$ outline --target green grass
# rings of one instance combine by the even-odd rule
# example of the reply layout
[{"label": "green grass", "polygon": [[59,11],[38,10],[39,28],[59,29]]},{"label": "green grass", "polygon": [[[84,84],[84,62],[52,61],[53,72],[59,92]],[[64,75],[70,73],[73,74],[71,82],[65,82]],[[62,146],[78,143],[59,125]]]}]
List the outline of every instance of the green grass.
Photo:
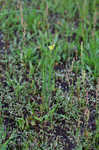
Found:
[{"label": "green grass", "polygon": [[86,0],[83,1],[79,0],[46,0],[35,0],[37,1],[29,0],[18,1],[14,0],[0,0],[0,31],[3,35],[4,45],[5,49],[3,51],[0,45],[0,114],[0,149],[9,150],[13,149],[18,150],[59,150],[63,149],[76,150],[98,150],[99,146],[99,111],[98,113],[99,105],[98,101],[99,97],[99,67],[98,69],[99,63],[99,19],[98,0],[92,0],[94,1]]}]

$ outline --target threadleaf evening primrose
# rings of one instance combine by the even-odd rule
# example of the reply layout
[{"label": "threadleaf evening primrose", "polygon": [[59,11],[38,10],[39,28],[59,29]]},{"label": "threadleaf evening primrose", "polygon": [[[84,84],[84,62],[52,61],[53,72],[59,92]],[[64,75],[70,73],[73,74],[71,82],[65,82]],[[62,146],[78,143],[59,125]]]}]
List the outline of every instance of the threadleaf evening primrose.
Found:
[{"label": "threadleaf evening primrose", "polygon": [[48,46],[49,50],[51,50],[51,51],[55,48],[55,44]]}]

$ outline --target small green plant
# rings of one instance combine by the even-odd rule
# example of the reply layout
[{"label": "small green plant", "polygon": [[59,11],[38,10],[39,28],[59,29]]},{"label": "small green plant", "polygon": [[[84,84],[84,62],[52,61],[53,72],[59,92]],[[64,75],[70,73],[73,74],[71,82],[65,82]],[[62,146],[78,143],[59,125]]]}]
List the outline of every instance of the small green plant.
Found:
[{"label": "small green plant", "polygon": [[94,75],[95,78],[99,76],[99,71],[98,67],[99,65],[99,60],[98,62],[99,58],[99,49],[98,38],[97,33],[95,39],[96,40],[91,39],[89,40],[89,44],[88,42],[84,52],[84,62],[86,67],[87,65],[87,69],[90,71],[91,70]]}]

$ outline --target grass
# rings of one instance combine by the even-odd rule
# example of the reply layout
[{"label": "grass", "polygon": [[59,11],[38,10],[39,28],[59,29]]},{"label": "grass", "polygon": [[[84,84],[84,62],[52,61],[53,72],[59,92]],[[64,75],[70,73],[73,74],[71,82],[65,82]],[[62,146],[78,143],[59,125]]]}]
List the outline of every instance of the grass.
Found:
[{"label": "grass", "polygon": [[99,95],[99,68],[98,70],[99,62],[98,63],[99,56],[99,25],[98,27],[99,19],[98,0],[84,0],[83,2],[79,0],[56,0],[44,1],[36,0],[35,2],[32,0],[25,0],[21,1],[11,0],[8,1],[2,0],[0,2],[0,76],[0,149],[5,150],[13,150],[11,149],[20,150],[63,150],[99,150],[99,101],[98,103]]}]

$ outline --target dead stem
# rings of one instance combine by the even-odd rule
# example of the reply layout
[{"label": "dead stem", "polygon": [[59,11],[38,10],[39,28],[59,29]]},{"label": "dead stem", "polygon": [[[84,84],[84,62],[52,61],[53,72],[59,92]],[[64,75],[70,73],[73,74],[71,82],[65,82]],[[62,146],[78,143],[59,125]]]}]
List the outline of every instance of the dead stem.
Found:
[{"label": "dead stem", "polygon": [[19,0],[18,1],[18,6],[20,11],[21,21],[21,25],[23,29],[23,38],[25,41],[26,29],[26,23],[24,22],[23,11],[22,2]]}]

